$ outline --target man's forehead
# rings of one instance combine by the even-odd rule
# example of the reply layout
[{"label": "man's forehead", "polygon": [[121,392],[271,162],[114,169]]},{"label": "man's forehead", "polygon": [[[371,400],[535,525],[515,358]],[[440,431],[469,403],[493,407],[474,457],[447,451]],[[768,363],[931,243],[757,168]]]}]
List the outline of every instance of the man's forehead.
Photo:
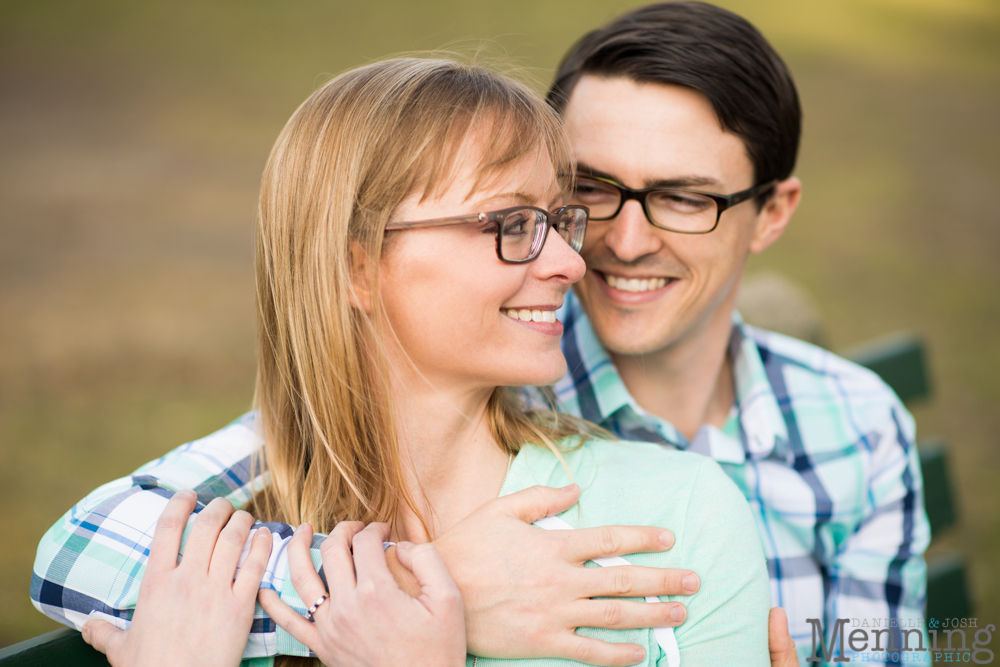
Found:
[{"label": "man's forehead", "polygon": [[565,120],[577,160],[582,164],[620,178],[630,178],[632,188],[649,181],[687,177],[712,178],[722,182],[752,180],[753,168],[744,141],[739,136],[725,130],[707,98],[697,91],[686,87],[654,83],[638,83],[624,77],[600,77],[584,75],[574,89],[565,110]]}]

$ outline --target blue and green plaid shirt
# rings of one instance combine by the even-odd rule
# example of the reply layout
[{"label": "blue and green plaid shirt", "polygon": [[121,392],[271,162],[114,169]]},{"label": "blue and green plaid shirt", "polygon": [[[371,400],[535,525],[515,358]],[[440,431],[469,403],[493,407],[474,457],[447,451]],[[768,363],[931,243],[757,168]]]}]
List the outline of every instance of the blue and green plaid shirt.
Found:
[{"label": "blue and green plaid shirt", "polygon": [[926,585],[926,568],[923,556],[931,535],[923,503],[922,482],[912,419],[893,392],[874,373],[811,344],[745,325],[736,314],[728,353],[733,366],[736,400],[722,429],[704,425],[690,442],[672,424],[644,410],[632,397],[572,292],[558,315],[565,327],[562,345],[570,371],[554,388],[562,409],[601,425],[622,439],[657,442],[714,458],[743,492],[756,518],[771,578],[773,604],[784,607],[801,659],[811,653],[813,627],[806,619],[820,619],[828,642],[837,618],[868,620],[865,627],[894,618],[922,619]]}]

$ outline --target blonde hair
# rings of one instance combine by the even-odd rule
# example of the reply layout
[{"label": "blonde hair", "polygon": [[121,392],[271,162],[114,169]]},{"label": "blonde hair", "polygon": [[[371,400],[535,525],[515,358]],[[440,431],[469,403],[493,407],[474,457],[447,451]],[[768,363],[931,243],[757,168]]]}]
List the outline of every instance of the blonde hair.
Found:
[{"label": "blonde hair", "polygon": [[[465,140],[474,133],[484,147],[477,168],[477,183],[538,149],[546,150],[559,174],[572,172],[568,144],[557,115],[525,86],[481,67],[447,60],[400,58],[365,66],[336,77],[304,102],[285,125],[268,159],[261,184],[256,244],[256,270],[258,313],[258,365],[255,401],[263,426],[268,486],[254,498],[253,509],[259,519],[311,524],[325,533],[341,520],[394,522],[403,503],[419,514],[404,482],[390,400],[386,354],[382,344],[386,330],[378,295],[378,261],[366,262],[368,285],[373,286],[371,314],[351,306],[352,251],[378,259],[385,248],[384,227],[399,204],[414,192],[430,195],[449,181]],[[582,422],[546,410],[524,411],[510,388],[496,388],[487,409],[492,435],[505,451],[515,454],[526,441],[551,444],[588,431]]]}]

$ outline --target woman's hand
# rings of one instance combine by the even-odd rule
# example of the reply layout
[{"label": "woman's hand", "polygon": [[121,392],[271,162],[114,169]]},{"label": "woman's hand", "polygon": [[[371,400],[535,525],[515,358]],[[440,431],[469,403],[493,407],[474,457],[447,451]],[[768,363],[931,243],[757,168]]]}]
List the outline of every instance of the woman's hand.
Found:
[{"label": "woman's hand", "polygon": [[195,521],[181,564],[177,562],[183,531],[196,504],[195,492],[185,490],[175,494],[158,520],[132,621],[128,630],[120,630],[105,621],[91,619],[83,627],[83,639],[105,654],[113,667],[136,667],[212,665],[239,665],[245,648],[253,619],[255,597],[270,554],[271,536],[266,528],[258,529],[248,555],[236,575],[239,558],[255,519],[244,511],[235,512],[228,501],[218,498],[207,504]]},{"label": "woman's hand", "polygon": [[[461,596],[433,545],[401,543],[396,548],[398,560],[415,575],[420,584],[421,594],[415,598],[401,590],[388,569],[382,543],[390,531],[386,524],[374,523],[365,528],[361,522],[340,522],[320,548],[324,570],[333,595],[319,605],[310,622],[284,603],[274,591],[262,589],[259,594],[261,605],[276,623],[309,648],[329,667],[376,667],[382,665],[419,664],[442,666],[464,665],[466,653],[464,620]],[[287,546],[291,580],[301,600],[310,606],[329,594],[315,570],[309,551],[312,538],[312,527],[302,525]]]}]

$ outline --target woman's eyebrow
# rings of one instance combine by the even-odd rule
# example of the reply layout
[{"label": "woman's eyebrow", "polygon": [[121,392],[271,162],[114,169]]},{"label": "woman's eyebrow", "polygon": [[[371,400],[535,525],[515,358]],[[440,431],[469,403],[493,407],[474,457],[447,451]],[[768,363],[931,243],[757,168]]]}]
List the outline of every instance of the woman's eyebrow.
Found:
[{"label": "woman's eyebrow", "polygon": [[480,200],[475,200],[473,208],[478,210],[488,206],[490,203],[498,200],[513,201],[526,205],[534,205],[537,201],[537,197],[521,191],[515,191],[495,194]]}]

